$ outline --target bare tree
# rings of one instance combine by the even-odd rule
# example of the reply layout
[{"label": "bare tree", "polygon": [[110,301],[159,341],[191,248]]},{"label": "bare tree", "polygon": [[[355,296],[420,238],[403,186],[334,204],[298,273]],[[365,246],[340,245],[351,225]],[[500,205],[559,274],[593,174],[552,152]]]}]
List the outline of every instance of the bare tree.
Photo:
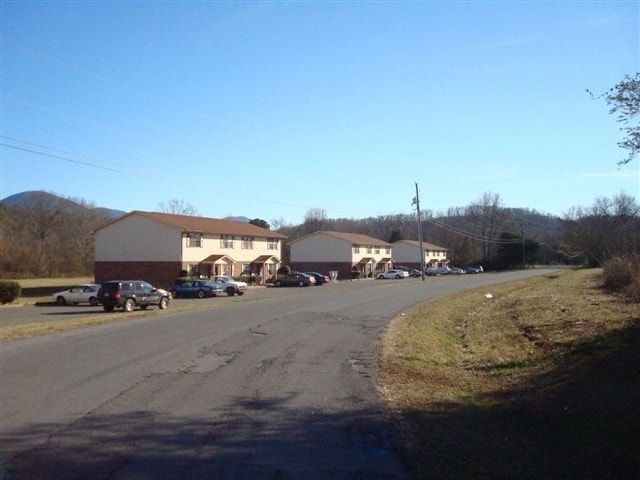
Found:
[{"label": "bare tree", "polygon": [[597,198],[590,208],[574,208],[565,215],[565,246],[574,253],[579,253],[583,256],[587,263],[593,266],[599,266],[612,257],[618,255],[640,254],[640,208],[634,198],[623,193],[612,198]]},{"label": "bare tree", "polygon": [[624,79],[604,93],[596,96],[592,92],[588,91],[593,98],[604,98],[611,108],[609,114],[618,114],[617,121],[625,126],[620,129],[625,133],[625,138],[617,144],[630,152],[628,157],[618,162],[620,166],[631,162],[640,151],[640,127],[638,124],[637,118],[640,111],[640,73],[636,73],[634,76],[626,75]]},{"label": "bare tree", "polygon": [[165,206],[164,202],[158,203],[158,208],[161,212],[179,215],[196,216],[199,214],[196,208],[184,200],[173,199],[168,201],[167,205]]},{"label": "bare tree", "polygon": [[475,233],[480,243],[483,262],[488,261],[492,256],[494,248],[494,242],[496,242],[503,229],[508,213],[502,206],[500,198],[498,194],[490,193],[484,193],[482,197],[468,207],[466,212],[474,227]]},{"label": "bare tree", "polygon": [[305,233],[308,234],[324,229],[327,223],[327,215],[326,210],[319,208],[313,208],[308,210],[305,216],[303,227]]}]

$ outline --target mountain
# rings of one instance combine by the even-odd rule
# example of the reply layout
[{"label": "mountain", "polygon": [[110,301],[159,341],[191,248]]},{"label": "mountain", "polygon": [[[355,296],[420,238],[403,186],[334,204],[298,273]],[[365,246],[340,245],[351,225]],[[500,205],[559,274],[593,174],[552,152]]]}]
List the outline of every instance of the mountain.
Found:
[{"label": "mountain", "polygon": [[236,221],[238,222],[249,223],[250,221],[251,220],[247,217],[243,216],[228,216],[223,219]]},{"label": "mountain", "polygon": [[77,211],[83,209],[89,209],[101,214],[109,218],[114,219],[124,215],[128,212],[101,207],[95,207],[70,199],[66,198],[44,191],[25,191],[5,198],[0,200],[0,204],[10,207],[10,206],[49,205],[53,205],[60,206],[66,210],[73,211]]}]

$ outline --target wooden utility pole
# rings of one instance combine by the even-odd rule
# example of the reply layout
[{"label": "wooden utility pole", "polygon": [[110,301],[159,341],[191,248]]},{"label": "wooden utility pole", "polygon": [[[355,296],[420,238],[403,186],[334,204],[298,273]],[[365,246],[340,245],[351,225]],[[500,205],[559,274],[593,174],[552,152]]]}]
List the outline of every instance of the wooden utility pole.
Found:
[{"label": "wooden utility pole", "polygon": [[413,202],[416,205],[417,213],[418,235],[420,252],[420,267],[421,277],[422,281],[425,281],[425,260],[423,244],[422,226],[421,217],[420,205],[419,200],[419,191],[417,181],[415,184],[416,191],[416,195]]}]

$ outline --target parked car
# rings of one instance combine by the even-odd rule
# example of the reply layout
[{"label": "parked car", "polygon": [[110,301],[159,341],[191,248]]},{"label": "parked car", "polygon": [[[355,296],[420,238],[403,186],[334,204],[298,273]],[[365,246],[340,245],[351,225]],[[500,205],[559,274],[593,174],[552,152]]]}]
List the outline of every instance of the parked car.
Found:
[{"label": "parked car", "polygon": [[139,307],[144,310],[152,305],[156,305],[161,309],[166,309],[170,301],[170,294],[166,290],[156,288],[147,282],[139,280],[115,280],[102,283],[98,292],[98,301],[103,304],[103,308],[106,312],[110,312],[117,308],[121,308],[125,311],[130,312]]},{"label": "parked car", "polygon": [[240,296],[244,294],[247,288],[247,283],[245,282],[235,280],[229,276],[214,276],[211,280],[214,284],[218,285],[228,296],[232,296],[236,294]]},{"label": "parked car", "polygon": [[456,275],[465,274],[466,272],[462,268],[456,267],[451,267],[450,270],[449,274]]},{"label": "parked car", "polygon": [[390,270],[390,271],[378,274],[377,279],[400,279],[405,278],[409,276],[409,272],[404,270]]},{"label": "parked car", "polygon": [[219,283],[215,283],[207,280],[178,280],[168,289],[173,299],[179,296],[186,297],[195,297],[199,298],[212,297],[219,295],[225,292],[225,291]]},{"label": "parked car", "polygon": [[81,303],[87,303],[93,306],[98,305],[98,291],[101,285],[97,284],[80,284],[63,291],[57,292],[52,295],[53,300],[56,304],[61,305],[71,304],[75,305]]},{"label": "parked car", "polygon": [[315,272],[305,272],[305,274],[315,279],[315,285],[322,285],[326,283],[330,282],[330,278],[328,276],[321,273]]},{"label": "parked car", "polygon": [[484,272],[482,266],[468,266],[465,268],[465,272],[469,274],[476,274]]},{"label": "parked car", "polygon": [[277,287],[286,286],[291,286],[306,287],[315,284],[315,279],[309,275],[299,272],[292,272],[289,274],[279,275],[271,280],[272,284]]},{"label": "parked car", "polygon": [[412,269],[410,270],[409,271],[409,276],[413,277],[414,278],[421,277],[421,273],[420,270],[416,269]]},{"label": "parked car", "polygon": [[439,267],[432,267],[425,269],[425,274],[428,276],[432,276],[445,275],[450,273],[450,268],[446,266],[443,266]]}]

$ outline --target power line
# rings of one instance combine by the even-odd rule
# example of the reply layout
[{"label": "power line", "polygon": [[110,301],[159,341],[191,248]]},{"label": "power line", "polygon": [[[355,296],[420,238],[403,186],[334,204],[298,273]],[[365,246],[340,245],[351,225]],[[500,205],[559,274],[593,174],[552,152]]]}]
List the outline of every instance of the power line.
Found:
[{"label": "power line", "polygon": [[[173,185],[180,185],[190,188],[209,189],[209,186],[197,181],[186,181],[178,176],[156,172],[152,175],[137,172],[129,169],[119,168],[110,165],[122,165],[114,162],[110,162],[101,159],[63,150],[37,143],[5,136],[0,137],[7,140],[42,149],[50,150],[57,153],[53,153],[41,151],[31,148],[0,142],[0,146],[33,154],[65,161],[72,163],[136,177],[155,180],[162,179]],[[253,201],[289,207],[308,209],[315,208],[312,206],[258,197],[227,192],[226,195]],[[358,214],[357,212],[332,209],[334,212],[350,214]],[[106,163],[106,165],[86,160],[82,158]],[[81,159],[72,158],[70,157],[77,157]]]},{"label": "power line", "polygon": [[133,87],[123,82],[116,80],[110,78],[82,67],[60,59],[51,55],[9,40],[3,37],[0,37],[1,42],[36,56],[47,60],[88,76],[90,76],[132,92],[146,97],[187,113],[195,114],[203,118],[215,120],[212,116],[178,104],[159,96],[150,93],[138,88]]},{"label": "power line", "polygon": [[440,228],[451,232],[460,236],[487,243],[502,245],[511,244],[515,244],[520,243],[521,239],[515,240],[503,240],[486,237],[472,232],[468,232],[458,228],[452,226],[441,224],[433,220],[427,220],[426,221]]}]

